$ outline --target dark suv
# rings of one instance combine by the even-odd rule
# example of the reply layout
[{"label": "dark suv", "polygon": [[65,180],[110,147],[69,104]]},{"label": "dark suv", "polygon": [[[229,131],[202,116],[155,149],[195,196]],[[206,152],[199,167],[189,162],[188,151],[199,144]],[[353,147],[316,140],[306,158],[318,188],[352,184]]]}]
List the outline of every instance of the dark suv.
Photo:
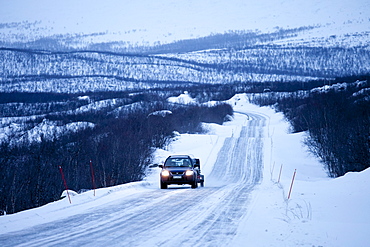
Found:
[{"label": "dark suv", "polygon": [[197,188],[199,182],[202,187],[204,186],[204,175],[201,175],[200,167],[200,163],[199,159],[192,158],[188,155],[170,155],[166,160],[164,164],[158,166],[163,169],[160,174],[160,185],[161,189],[167,189],[169,184],[175,184],[179,185],[183,184],[187,184],[191,185],[191,188]]}]

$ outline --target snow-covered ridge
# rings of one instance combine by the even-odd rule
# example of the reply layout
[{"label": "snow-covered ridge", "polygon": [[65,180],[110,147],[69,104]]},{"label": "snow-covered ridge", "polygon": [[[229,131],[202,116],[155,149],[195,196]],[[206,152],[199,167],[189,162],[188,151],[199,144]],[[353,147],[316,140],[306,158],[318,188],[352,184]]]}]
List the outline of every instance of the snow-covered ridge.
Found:
[{"label": "snow-covered ridge", "polygon": [[[85,122],[81,121],[68,123],[64,124],[60,121],[52,121],[47,119],[47,114],[15,117],[0,117],[0,143],[4,142],[8,142],[12,145],[16,145],[18,142],[22,142],[24,141],[29,143],[40,142],[44,139],[50,141],[54,140],[56,138],[83,130],[89,128],[94,128],[95,124],[90,122]],[[52,116],[57,116],[62,114],[67,115],[76,115],[91,112],[99,111],[103,109],[110,110],[114,114],[118,114],[125,109],[132,108],[136,106],[126,105],[131,100],[123,98],[117,99],[116,98],[103,100],[94,101],[87,96],[82,96],[77,99],[85,102],[86,100],[87,104],[79,107],[78,108],[65,111],[59,111],[48,113]],[[22,103],[19,103],[20,107],[22,107]],[[10,103],[11,105],[15,103]]]},{"label": "snow-covered ridge", "polygon": [[[118,106],[126,104],[129,101],[126,99],[119,99],[114,98],[112,99],[102,100],[89,103],[90,104],[85,105],[73,110],[69,111],[69,113],[74,114],[80,114],[86,112],[100,110],[103,108],[114,108]],[[87,98],[85,97],[84,99],[86,100]]]},{"label": "snow-covered ridge", "polygon": [[[43,137],[47,140],[51,140],[51,141],[55,138],[57,138],[62,135],[67,135],[71,133],[75,133],[81,130],[88,128],[92,128],[96,125],[95,124],[87,122],[75,122],[69,123],[65,125],[60,126],[55,122],[48,120],[44,119],[44,121],[30,130],[26,132],[26,133],[23,138],[27,138],[27,139],[29,143],[36,142],[41,142]],[[22,137],[21,140],[22,142]]]},{"label": "snow-covered ridge", "polygon": [[186,86],[190,84],[214,84],[268,82],[283,81],[287,82],[315,80],[366,74],[370,65],[370,52],[362,48],[345,49],[313,48],[302,47],[298,48],[284,48],[273,46],[264,46],[238,50],[232,49],[214,50],[157,56],[145,55],[126,55],[118,53],[98,52],[50,52],[50,54],[41,54],[29,49],[0,49],[0,58],[7,62],[0,69],[0,92],[36,92],[83,93],[101,91],[121,91],[137,89],[162,88],[178,83]]},{"label": "snow-covered ridge", "polygon": [[[333,91],[337,92],[340,91],[344,91],[350,86],[360,87],[362,85],[367,81],[356,81],[358,82],[351,83],[347,83],[345,82],[341,83],[337,83],[330,85],[326,85],[321,87],[315,88],[311,90],[311,93],[325,93]],[[365,89],[359,89],[359,91],[358,92],[353,94],[354,97],[358,96],[367,92],[368,92],[369,89],[367,88],[363,88]]]},{"label": "snow-covered ridge", "polygon": [[94,128],[95,124],[88,122],[74,122],[63,125],[56,121],[52,121],[45,119],[43,121],[35,126],[30,128],[27,124],[16,123],[12,123],[9,125],[3,125],[0,129],[0,143],[7,142],[12,146],[24,142],[32,144],[33,143],[40,143],[44,140],[48,141],[52,141],[62,136],[77,132],[89,128]]}]

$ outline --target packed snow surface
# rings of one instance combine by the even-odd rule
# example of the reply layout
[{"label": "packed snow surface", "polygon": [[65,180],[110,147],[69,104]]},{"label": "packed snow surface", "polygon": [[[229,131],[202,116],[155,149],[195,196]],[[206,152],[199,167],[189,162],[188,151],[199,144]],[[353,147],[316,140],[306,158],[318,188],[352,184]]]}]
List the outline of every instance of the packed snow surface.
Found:
[{"label": "packed snow surface", "polygon": [[[205,187],[193,189],[188,186],[171,186],[166,190],[159,189],[159,168],[149,169],[145,181],[104,188],[90,191],[80,194],[70,193],[72,204],[65,198],[38,208],[0,217],[0,242],[2,246],[83,246],[87,245],[102,246],[308,246],[367,246],[370,240],[368,232],[370,224],[369,201],[370,186],[369,181],[370,169],[357,173],[349,173],[342,177],[335,179],[328,178],[320,162],[308,153],[302,142],[305,137],[304,133],[289,134],[289,125],[280,113],[276,113],[270,108],[262,108],[249,104],[247,95],[240,94],[227,101],[234,106],[236,112],[233,120],[222,125],[205,124],[208,134],[182,134],[165,150],[156,150],[155,163],[161,163],[169,154],[189,154],[200,158],[202,172],[205,176]],[[294,172],[296,173],[289,200],[288,198]]]}]

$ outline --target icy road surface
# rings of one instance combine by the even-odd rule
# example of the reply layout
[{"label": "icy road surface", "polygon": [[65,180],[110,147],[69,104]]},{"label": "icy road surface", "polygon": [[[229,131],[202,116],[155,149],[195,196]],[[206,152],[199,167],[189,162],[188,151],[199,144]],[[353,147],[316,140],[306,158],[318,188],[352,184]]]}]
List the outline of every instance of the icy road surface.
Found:
[{"label": "icy road surface", "polygon": [[1,246],[145,246],[227,246],[236,234],[241,219],[247,216],[252,207],[250,201],[250,195],[254,187],[261,182],[263,161],[263,136],[266,126],[266,118],[260,114],[244,113],[245,121],[241,129],[240,134],[226,138],[210,174],[206,174],[205,187],[194,189],[187,186],[170,186],[168,190],[163,190],[151,187],[128,195],[123,195],[108,203],[98,206],[59,220],[14,232],[0,235]]}]

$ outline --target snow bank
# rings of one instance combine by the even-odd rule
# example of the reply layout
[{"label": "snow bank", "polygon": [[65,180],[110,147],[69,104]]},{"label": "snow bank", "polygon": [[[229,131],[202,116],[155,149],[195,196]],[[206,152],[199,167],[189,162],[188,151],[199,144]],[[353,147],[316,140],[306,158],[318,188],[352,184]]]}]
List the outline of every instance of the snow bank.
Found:
[{"label": "snow bank", "polygon": [[184,93],[176,97],[170,97],[166,100],[171,103],[184,104],[195,104],[196,102],[196,100],[191,97],[186,90]]},{"label": "snow bank", "polygon": [[[367,211],[370,206],[370,200],[366,197],[370,192],[368,177],[370,173],[370,169],[357,173],[349,173],[342,177],[335,179],[328,178],[319,160],[311,155],[303,144],[305,133],[289,134],[290,125],[284,120],[283,115],[265,107],[260,108],[249,104],[247,95],[236,95],[229,102],[234,105],[236,110],[248,109],[250,111],[257,111],[266,115],[269,120],[265,143],[264,178],[262,183],[254,192],[251,204],[251,211],[245,217],[232,244],[236,246],[242,246],[246,243],[251,246],[334,246],[366,246],[370,239],[368,232],[370,217]],[[296,172],[290,199],[287,199],[295,170]]]}]

